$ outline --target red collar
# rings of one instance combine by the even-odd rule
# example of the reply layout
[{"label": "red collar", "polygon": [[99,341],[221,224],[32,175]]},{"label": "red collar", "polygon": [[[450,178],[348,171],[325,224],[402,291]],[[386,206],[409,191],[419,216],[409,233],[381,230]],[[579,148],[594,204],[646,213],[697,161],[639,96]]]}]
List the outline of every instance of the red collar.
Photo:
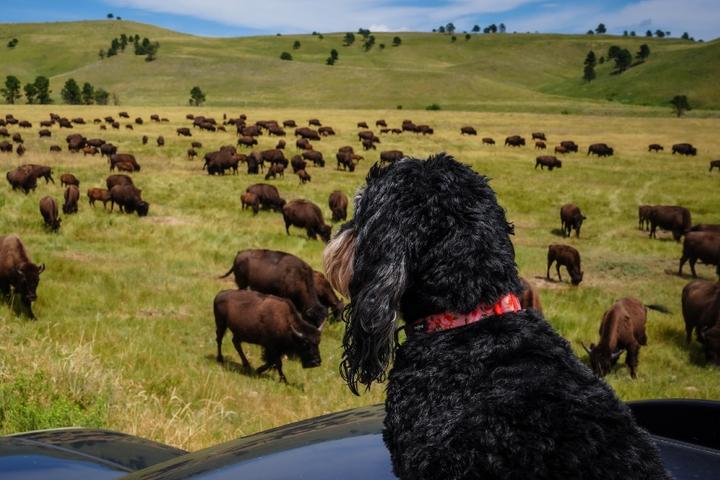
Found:
[{"label": "red collar", "polygon": [[408,333],[431,333],[460,327],[477,322],[488,317],[522,310],[518,297],[512,293],[508,293],[500,298],[494,305],[489,306],[482,304],[478,305],[475,309],[468,313],[464,314],[451,312],[447,312],[435,314],[420,319],[407,326]]}]

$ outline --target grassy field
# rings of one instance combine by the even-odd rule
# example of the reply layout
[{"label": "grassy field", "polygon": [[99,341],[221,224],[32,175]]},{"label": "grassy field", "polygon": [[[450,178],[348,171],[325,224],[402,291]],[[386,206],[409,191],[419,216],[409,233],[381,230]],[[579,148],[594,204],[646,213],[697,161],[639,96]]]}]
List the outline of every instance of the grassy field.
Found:
[{"label": "grassy field", "polygon": [[[71,77],[82,83],[88,81],[117,95],[121,105],[187,105],[190,89],[196,84],[207,92],[210,106],[324,108],[393,109],[400,104],[406,109],[422,109],[435,102],[445,109],[458,110],[591,113],[604,114],[621,112],[626,115],[668,115],[670,98],[684,93],[697,110],[693,115],[716,115],[720,107],[720,92],[714,80],[720,76],[720,42],[696,43],[682,40],[607,36],[529,34],[474,35],[468,42],[461,33],[454,44],[448,35],[425,33],[375,33],[377,46],[368,52],[363,51],[361,35],[351,47],[342,46],[343,33],[325,34],[323,39],[310,35],[272,36],[233,38],[203,38],[179,33],[125,20],[37,24],[0,24],[0,75],[16,74],[24,83],[40,75],[50,76],[56,102],[65,81]],[[621,75],[610,75],[610,62],[598,67],[598,79],[590,84],[582,82],[583,59],[591,48],[602,57],[611,45],[618,45],[635,53],[643,43],[649,44],[652,54],[647,62]],[[149,63],[129,51],[101,61],[98,50],[108,48],[112,39],[122,33],[146,37],[161,44],[157,60]],[[324,63],[333,47],[339,52],[339,62],[331,68]],[[19,38],[18,46],[11,50],[4,46],[10,38]],[[294,61],[279,60],[282,51],[292,52]],[[401,47],[391,47],[395,34],[403,38]],[[302,44],[298,50],[291,48],[295,40]]]},{"label": "grassy field", "polygon": [[[338,375],[342,324],[332,324],[322,333],[322,367],[304,371],[296,361],[285,363],[289,386],[278,383],[276,374],[251,377],[239,372],[237,355],[226,338],[224,351],[232,362],[224,367],[216,364],[212,299],[219,290],[233,288],[233,282],[216,278],[228,269],[238,249],[262,247],[292,252],[320,269],[323,243],[307,239],[299,229],[286,236],[281,215],[262,211],[257,217],[240,209],[239,194],[261,178],[245,174],[211,178],[201,170],[201,162],[185,160],[190,139],[176,137],[174,128],[187,125],[185,108],[126,108],[132,117],[158,113],[169,118],[171,123],[138,125],[135,130],[100,132],[94,124],[75,128],[73,132],[104,138],[135,154],[143,168],[133,177],[151,206],[148,218],[111,213],[82,201],[78,215],[65,216],[59,234],[45,232],[38,209],[38,199],[49,194],[61,201],[62,187],[40,181],[37,191],[28,195],[11,191],[5,181],[0,189],[0,234],[18,233],[35,261],[46,263],[35,307],[36,323],[14,315],[6,305],[0,307],[0,433],[69,425],[97,426],[133,433],[192,450],[299,419],[383,400],[383,385],[358,398],[351,395]],[[301,124],[311,115],[334,127],[339,135],[314,143],[330,159],[341,144],[357,145],[355,122],[384,118],[395,127],[406,117],[435,127],[435,136],[383,136],[382,149],[398,148],[418,157],[445,150],[489,177],[516,228],[515,244],[521,273],[539,287],[547,319],[581,353],[579,341],[596,341],[601,314],[617,298],[630,295],[671,308],[672,315],[648,314],[649,345],[641,350],[638,380],[632,381],[624,365],[606,378],[624,399],[680,397],[720,399],[719,369],[705,365],[698,344],[685,345],[679,294],[689,279],[674,275],[681,248],[664,232],[654,241],[637,229],[637,204],[680,204],[691,208],[694,222],[719,223],[720,175],[707,173],[708,161],[720,153],[719,120],[457,112],[414,112],[350,110],[246,109],[249,120],[294,118]],[[56,177],[70,171],[81,180],[81,191],[103,185],[109,169],[103,158],[47,153],[50,143],[63,144],[68,131],[53,129],[53,139],[37,139],[37,124],[50,110],[64,115],[91,118],[117,113],[117,107],[16,107],[1,110],[36,124],[35,130],[25,132],[27,156],[0,154],[1,173],[23,163],[51,164]],[[329,222],[328,194],[338,188],[352,195],[378,153],[369,153],[354,174],[336,170],[332,161],[324,168],[310,167],[312,183],[301,186],[294,174],[273,182],[286,199],[308,198],[320,206]],[[533,169],[536,152],[530,147],[515,149],[501,147],[504,136],[545,130],[551,146],[564,139],[575,139],[585,151],[589,143],[603,141],[615,147],[616,157],[601,159],[574,153],[563,159],[563,168],[552,172]],[[544,280],[547,244],[561,242],[576,246],[582,254],[585,280],[579,287]],[[559,207],[566,202],[577,203],[588,217],[580,239],[559,237]],[[193,139],[204,143],[203,152],[235,141],[233,133],[194,133]],[[679,141],[693,142],[701,151],[696,159],[671,156],[667,147]],[[459,128],[467,123],[478,129],[478,137],[460,137]],[[207,108],[194,111],[222,118],[223,111],[236,116],[238,111]],[[665,143],[666,153],[648,154],[648,143]],[[259,348],[247,349],[252,365],[260,365]],[[494,148],[480,145],[484,135],[500,141]],[[163,133],[168,145],[158,149],[152,139]],[[712,280],[714,269],[700,265],[699,274]],[[260,148],[271,148],[277,139],[260,138]],[[142,134],[151,136],[150,145],[141,146]]]}]

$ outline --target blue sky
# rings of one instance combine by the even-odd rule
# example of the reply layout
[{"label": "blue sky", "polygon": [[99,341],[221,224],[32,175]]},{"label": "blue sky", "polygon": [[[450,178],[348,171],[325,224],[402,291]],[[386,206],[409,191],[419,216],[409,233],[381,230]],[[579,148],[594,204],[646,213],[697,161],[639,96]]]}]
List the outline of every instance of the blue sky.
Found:
[{"label": "blue sky", "polygon": [[625,29],[644,33],[647,29],[669,31],[676,37],[686,31],[692,36],[709,40],[720,37],[720,0],[574,0],[281,0],[2,0],[2,22],[19,22],[61,21],[104,18],[109,11],[126,19],[149,23],[179,31],[201,35],[228,36],[259,34],[346,31],[364,27],[374,30],[411,30],[428,31],[434,27],[452,21],[459,30],[470,30],[474,24],[505,23],[509,32],[543,32],[582,33],[602,22],[606,24],[610,33],[622,33]]}]

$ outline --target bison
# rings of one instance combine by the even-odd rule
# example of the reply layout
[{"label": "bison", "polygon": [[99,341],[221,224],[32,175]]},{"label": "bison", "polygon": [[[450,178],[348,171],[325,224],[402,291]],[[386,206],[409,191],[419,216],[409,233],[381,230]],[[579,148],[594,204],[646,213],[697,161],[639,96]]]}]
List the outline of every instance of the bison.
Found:
[{"label": "bison", "polygon": [[37,186],[37,177],[29,170],[21,168],[18,168],[7,173],[6,177],[13,190],[20,189],[27,195],[31,190],[35,190]]},{"label": "bison", "polygon": [[63,213],[68,214],[77,213],[78,209],[78,203],[80,195],[78,187],[74,185],[69,185],[66,189],[64,193],[64,198],[65,202],[63,206]]},{"label": "bison", "polygon": [[720,171],[720,160],[711,160],[709,164],[709,172],[712,172],[713,169],[716,168]]},{"label": "bison", "polygon": [[653,206],[646,205],[642,205],[638,207],[638,211],[639,229],[642,230],[649,229],[650,223],[650,212]]},{"label": "bison", "polygon": [[662,145],[658,144],[650,144],[648,147],[648,152],[659,152],[664,150],[664,148]]},{"label": "bison", "polygon": [[542,141],[536,141],[535,144],[535,149],[540,150],[545,150],[547,147],[546,143]]},{"label": "bison", "polygon": [[329,126],[323,126],[325,127],[321,127],[318,129],[318,133],[323,136],[332,136],[336,135],[336,134],[333,128]]},{"label": "bison", "polygon": [[142,217],[147,215],[149,210],[149,204],[141,199],[141,191],[131,185],[116,185],[110,189],[111,213],[116,203],[119,207],[120,212],[129,213],[135,212]]},{"label": "bison", "polygon": [[477,132],[475,128],[471,126],[464,126],[460,128],[461,135],[473,135],[473,136],[477,135]]},{"label": "bison", "polygon": [[560,145],[559,145],[554,148],[554,153],[561,154],[566,154],[570,152],[564,147]]},{"label": "bison", "polygon": [[531,135],[533,140],[536,140],[547,141],[546,135],[542,132],[533,132]]},{"label": "bison", "polygon": [[34,176],[37,178],[45,178],[46,184],[51,182],[55,184],[52,174],[52,168],[48,166],[35,164],[29,164],[19,167],[19,168],[27,170]]},{"label": "bison", "polygon": [[247,208],[251,208],[255,216],[258,212],[260,207],[260,202],[258,196],[253,193],[247,192],[241,194],[241,207],[243,211]]},{"label": "bison", "polygon": [[119,185],[134,185],[131,177],[123,174],[116,174],[106,177],[106,185],[108,190],[111,190],[114,186]]},{"label": "bison", "polygon": [[335,222],[342,221],[346,220],[347,216],[348,197],[342,191],[336,190],[330,194],[328,202],[330,209],[332,213],[332,221]]},{"label": "bison", "polygon": [[262,183],[252,185],[245,190],[258,196],[258,198],[262,209],[271,209],[278,212],[281,212],[283,207],[286,203],[286,201],[280,197],[278,190],[275,186]]},{"label": "bison", "polygon": [[156,140],[156,143],[158,147],[161,147],[165,145],[165,140],[163,136],[158,136]]},{"label": "bison", "polygon": [[546,166],[551,172],[555,168],[562,168],[562,161],[558,160],[555,156],[538,156],[536,159],[535,170],[539,165],[542,171]]},{"label": "bison", "polygon": [[615,364],[623,351],[627,351],[626,364],[630,370],[631,378],[636,379],[640,347],[648,345],[645,329],[648,308],[666,313],[668,312],[664,307],[657,305],[645,305],[637,299],[630,297],[626,297],[617,301],[604,314],[599,331],[600,339],[597,345],[593,344],[588,348],[583,343],[583,347],[589,355],[591,367],[594,373],[599,376],[605,376]]},{"label": "bison", "polygon": [[238,140],[237,144],[240,146],[246,147],[250,148],[255,145],[258,145],[258,142],[256,138],[248,136],[241,136]]},{"label": "bison", "polygon": [[109,157],[110,169],[111,171],[114,170],[117,165],[123,163],[132,165],[133,169],[132,171],[140,171],[141,168],[132,154],[114,154]]},{"label": "bison", "polygon": [[342,312],[344,308],[344,304],[338,297],[330,284],[322,273],[314,270],[313,275],[314,284],[317,294],[320,301],[325,307],[330,309],[334,318],[340,320]]},{"label": "bison", "polygon": [[321,140],[319,133],[317,131],[307,127],[301,127],[294,130],[295,136],[299,136],[306,140]]},{"label": "bison", "polygon": [[574,141],[570,140],[560,141],[560,146],[564,148],[567,152],[574,152],[578,153],[579,147]]},{"label": "bison", "polygon": [[284,178],[284,172],[285,168],[283,165],[279,164],[272,164],[268,170],[265,176],[265,180],[269,180],[271,178],[275,179],[276,177],[277,176],[281,176],[279,177]]},{"label": "bison", "polygon": [[60,228],[61,220],[59,216],[57,202],[50,196],[44,196],[39,203],[39,209],[44,221],[45,226],[52,231],[56,232]]},{"label": "bison", "polygon": [[304,184],[311,181],[311,177],[307,172],[306,170],[302,169],[296,172],[298,176],[301,184]]},{"label": "bison", "polygon": [[651,206],[648,217],[650,222],[650,231],[649,238],[656,238],[656,229],[659,227],[664,230],[671,231],[673,236],[674,240],[679,242],[680,238],[692,227],[691,215],[688,209],[680,206]]},{"label": "bison", "polygon": [[611,156],[614,154],[614,150],[605,143],[599,143],[597,144],[593,144],[588,147],[587,155],[593,154],[599,156],[597,157],[602,157]]},{"label": "bison", "polygon": [[399,150],[391,150],[387,151],[382,151],[380,154],[380,161],[389,162],[394,162],[399,160],[404,157],[404,153]]},{"label": "bison", "polygon": [[580,230],[583,222],[586,218],[575,204],[566,204],[561,207],[560,213],[561,225],[564,237],[570,237],[573,229],[576,231],[576,238],[579,238]]},{"label": "bison", "polygon": [[306,262],[294,255],[288,253],[263,249],[249,249],[238,252],[229,271],[219,278],[227,278],[232,272],[236,284],[241,291],[247,288],[262,293],[276,295],[290,299],[304,319],[316,326],[320,326],[327,316],[327,311],[318,298],[313,279],[313,270]]},{"label": "bison", "polygon": [[680,143],[672,145],[672,154],[677,154],[689,156],[697,156],[697,148],[688,143]]},{"label": "bison", "polygon": [[45,269],[45,264],[37,265],[32,262],[21,239],[15,235],[0,236],[0,291],[7,299],[12,293],[19,297],[27,310],[29,318],[35,320],[35,316],[32,309],[32,304],[37,298],[36,290],[40,279],[40,275]]},{"label": "bison", "polygon": [[319,347],[322,325],[317,327],[303,320],[291,302],[283,298],[251,291],[233,290],[224,290],[215,297],[213,305],[216,327],[217,361],[223,364],[222,342],[228,327],[233,335],[232,341],[245,369],[252,369],[250,364],[242,349],[242,342],[260,345],[263,349],[263,359],[265,363],[256,370],[257,375],[273,367],[277,370],[281,382],[288,383],[282,369],[282,356],[300,357],[303,368],[312,368],[320,366],[321,362]]},{"label": "bison", "polygon": [[685,324],[686,338],[686,343],[690,343],[693,331],[695,331],[697,340],[704,344],[704,334],[706,330],[720,323],[720,311],[718,302],[720,298],[720,283],[703,280],[695,280],[688,283],[684,288],[682,292],[682,311]]},{"label": "bison", "polygon": [[52,132],[49,130],[47,129],[43,129],[38,131],[39,137],[50,137],[52,136]]},{"label": "bison", "polygon": [[87,192],[88,200],[90,205],[94,207],[96,201],[101,201],[103,204],[103,208],[106,208],[106,205],[111,199],[109,190],[100,188],[90,188]]},{"label": "bison", "polygon": [[559,281],[562,281],[560,270],[560,266],[565,266],[571,278],[572,285],[579,285],[583,279],[584,273],[581,269],[581,260],[579,252],[573,247],[568,245],[553,244],[548,247],[546,279],[550,280],[550,268],[555,261],[556,263],[556,270]]},{"label": "bison", "polygon": [[541,315],[543,312],[538,292],[535,286],[533,285],[524,278],[520,277],[520,281],[523,289],[519,299],[522,308],[525,309],[531,308],[537,310]]},{"label": "bison", "polygon": [[343,170],[347,170],[354,173],[355,167],[355,163],[353,160],[353,155],[348,153],[339,152],[336,154],[337,164],[337,168],[339,169],[342,167]]},{"label": "bison", "polygon": [[190,137],[193,135],[192,134],[189,128],[186,127],[176,128],[177,135],[180,136]]},{"label": "bison", "polygon": [[525,139],[522,137],[518,135],[514,135],[506,138],[505,141],[504,145],[507,146],[516,147],[525,146],[526,144]]},{"label": "bison", "polygon": [[718,278],[720,281],[720,233],[712,232],[690,231],[686,233],[683,243],[683,250],[679,265],[678,275],[682,275],[682,270],[685,263],[689,261],[691,270],[693,277],[697,278],[695,267],[696,262],[699,260],[708,265],[715,265]]},{"label": "bison", "polygon": [[302,199],[297,199],[291,201],[284,205],[282,211],[286,229],[286,233],[289,235],[289,227],[292,225],[301,228],[305,228],[309,238],[314,239],[319,235],[325,243],[329,242],[332,227],[325,224],[320,208],[312,202]]}]

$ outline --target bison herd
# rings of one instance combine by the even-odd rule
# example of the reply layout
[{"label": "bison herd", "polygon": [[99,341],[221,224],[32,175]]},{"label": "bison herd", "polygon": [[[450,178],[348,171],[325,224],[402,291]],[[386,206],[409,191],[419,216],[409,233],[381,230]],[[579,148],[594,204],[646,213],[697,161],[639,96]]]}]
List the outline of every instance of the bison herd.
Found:
[{"label": "bison herd", "polygon": [[[344,305],[322,274],[297,257],[285,252],[255,249],[238,251],[231,268],[222,278],[233,274],[237,289],[220,291],[212,303],[216,326],[217,360],[223,363],[222,342],[227,329],[231,330],[233,344],[246,370],[252,367],[241,347],[244,342],[262,346],[264,363],[256,370],[260,373],[275,368],[281,381],[287,381],[282,369],[283,357],[299,358],[304,368],[318,367],[321,362],[319,345],[326,320],[340,318]],[[361,161],[394,135],[411,133],[424,136],[435,134],[433,127],[406,119],[392,129],[383,118],[375,121],[376,134],[365,121],[357,121],[357,145],[345,145],[324,156],[316,144],[337,134],[336,129],[312,117],[305,127],[290,119],[249,121],[245,115],[217,120],[211,117],[187,114],[188,126],[178,127],[168,141],[186,141],[196,132],[235,132],[237,143],[200,153],[203,143],[191,139],[186,159],[202,158],[202,166],[196,167],[211,176],[239,175],[241,167],[249,175],[263,174],[266,182],[283,177],[290,168],[300,184],[312,182],[311,168],[324,168],[334,154],[337,171],[353,173]],[[640,300],[628,296],[614,303],[601,320],[598,343],[586,348],[594,372],[606,375],[624,351],[631,376],[635,378],[640,347],[648,344],[645,329],[648,308],[667,312],[663,306],[643,304]],[[93,187],[86,191],[90,206],[99,201],[112,212],[116,204],[121,212],[146,216],[150,209],[131,175],[142,170],[134,153],[118,151],[118,147],[102,138],[89,138],[74,132],[64,138],[69,153],[105,158],[110,172],[103,187]],[[644,205],[639,207],[639,229],[649,230],[649,238],[655,238],[658,229],[671,232],[676,241],[683,239],[678,275],[687,262],[694,277],[696,262],[715,265],[720,277],[720,226],[712,224],[693,225],[689,209],[680,206]],[[307,199],[284,200],[277,187],[269,183],[254,183],[240,195],[241,207],[257,214],[262,210],[282,214],[286,235],[292,227],[303,229],[309,238],[329,242],[333,228],[325,222],[321,208]],[[682,307],[688,343],[694,331],[709,360],[720,364],[720,283],[694,279],[682,290]],[[32,304],[44,265],[34,265],[17,235],[0,236],[0,289],[6,297],[15,294],[33,319]],[[572,285],[580,285],[584,278],[579,250],[569,245],[553,244],[548,247],[546,277],[549,281],[553,263],[560,282],[562,266],[567,270]],[[51,166],[24,163],[5,174],[11,188],[29,194],[38,188],[38,179],[45,179],[44,186],[55,183]],[[7,127],[32,128],[32,123],[7,115],[0,119],[0,136],[12,139],[0,141],[0,152],[15,153],[21,158],[27,151],[21,133],[10,133]],[[74,173],[66,172],[60,176],[60,186],[64,188],[62,213],[67,216],[79,213],[80,181]],[[564,166],[558,156],[581,152],[578,143],[565,139],[554,146],[553,155],[536,156],[535,169],[554,171]],[[560,210],[562,236],[579,238],[585,216],[578,206],[566,203]],[[38,200],[44,225],[51,231],[58,231],[62,223],[58,202],[49,194]],[[54,138],[52,127],[71,129],[91,122],[81,118],[68,119],[51,113],[49,120],[40,121],[39,138]],[[349,200],[345,193],[337,189],[327,197],[333,223],[346,220]],[[539,295],[536,288],[523,278],[522,306],[541,310]],[[616,153],[606,142],[588,145],[586,156],[611,157]],[[399,149],[383,149],[376,154],[380,162],[397,162],[406,155]],[[549,150],[548,136],[543,132],[532,132],[530,146],[537,150]],[[110,116],[91,120],[102,130],[121,128],[121,122]],[[671,154],[697,156],[697,148],[685,142],[672,145]],[[523,135],[506,136],[504,146],[522,150],[527,144]],[[260,136],[277,137],[274,149],[258,149]],[[471,125],[461,126],[460,135],[477,136],[479,131]],[[662,144],[650,144],[647,152],[664,152]],[[161,134],[153,142],[163,149],[167,140]],[[495,139],[483,136],[482,145],[495,146]],[[720,160],[710,161],[710,172],[720,168]],[[150,122],[168,121],[156,114],[150,116]],[[50,145],[50,153],[63,151],[59,145]],[[290,133],[296,137],[293,150],[293,144],[285,140]],[[140,127],[146,122],[138,116],[133,124]],[[150,136],[141,136],[142,145],[150,143]],[[120,112],[120,119],[129,119],[127,112]],[[134,129],[132,123],[125,123],[126,129]]]}]

